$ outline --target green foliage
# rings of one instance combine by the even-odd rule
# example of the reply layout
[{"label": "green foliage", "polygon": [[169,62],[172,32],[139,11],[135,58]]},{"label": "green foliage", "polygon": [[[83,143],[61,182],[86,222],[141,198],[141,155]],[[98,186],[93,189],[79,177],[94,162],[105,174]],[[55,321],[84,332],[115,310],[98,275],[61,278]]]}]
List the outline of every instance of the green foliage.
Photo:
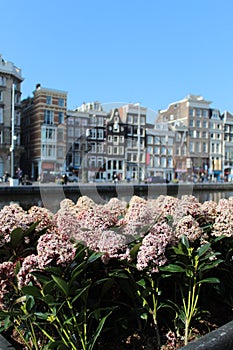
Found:
[{"label": "green foliage", "polygon": [[[186,237],[183,236],[177,247],[174,246],[170,248],[169,261],[168,265],[160,268],[166,275],[167,273],[169,278],[174,278],[173,275],[175,275],[174,293],[174,297],[173,301],[176,303],[177,307],[176,306],[177,317],[183,324],[185,332],[184,339],[185,344],[188,343],[190,328],[192,322],[199,314],[199,310],[198,303],[200,295],[200,291],[203,284],[217,284],[220,282],[218,278],[212,276],[210,272],[222,263],[223,260],[218,258],[219,253],[212,250],[210,243],[195,246],[196,241],[192,246]],[[177,288],[178,286],[178,293],[177,294]],[[181,310],[178,313],[177,310]]]}]

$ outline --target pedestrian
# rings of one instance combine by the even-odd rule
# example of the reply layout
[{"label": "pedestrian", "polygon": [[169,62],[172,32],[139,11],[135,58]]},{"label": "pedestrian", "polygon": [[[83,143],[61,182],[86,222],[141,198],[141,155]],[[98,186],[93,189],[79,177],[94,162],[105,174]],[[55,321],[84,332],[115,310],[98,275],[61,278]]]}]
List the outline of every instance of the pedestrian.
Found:
[{"label": "pedestrian", "polygon": [[18,185],[22,184],[23,171],[22,173],[22,171],[19,167],[17,171],[16,174],[17,172],[18,181]]},{"label": "pedestrian", "polygon": [[64,185],[67,185],[68,179],[68,177],[66,173],[65,175],[64,173],[63,178]]}]

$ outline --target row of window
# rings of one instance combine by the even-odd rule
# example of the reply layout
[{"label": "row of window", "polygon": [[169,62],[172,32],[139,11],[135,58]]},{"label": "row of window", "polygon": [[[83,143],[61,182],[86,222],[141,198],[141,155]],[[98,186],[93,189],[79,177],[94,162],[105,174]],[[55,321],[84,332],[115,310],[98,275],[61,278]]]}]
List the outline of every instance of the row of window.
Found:
[{"label": "row of window", "polygon": [[190,116],[203,117],[208,117],[208,111],[207,109],[191,108],[189,110],[189,114]]},{"label": "row of window", "polygon": [[220,122],[215,122],[209,121],[209,122],[205,120],[194,119],[190,119],[189,124],[190,127],[202,128],[206,128],[222,130],[223,126],[223,124],[218,123]]},{"label": "row of window", "polygon": [[150,157],[149,166],[152,167],[158,167],[169,168],[173,167],[173,160],[172,158],[160,157],[154,156],[156,157]]},{"label": "row of window", "polygon": [[[44,123],[46,124],[53,125],[54,123],[54,111],[50,110],[44,110]],[[58,123],[60,124],[64,124],[64,112],[60,111],[58,113]]]},{"label": "row of window", "polygon": [[[134,124],[134,125],[136,124],[137,125],[139,120],[139,116],[137,115],[132,115],[128,114],[127,119],[127,123],[130,124]],[[145,116],[140,116],[140,125],[144,125],[147,123],[145,122],[146,120]]]},{"label": "row of window", "polygon": [[[60,97],[59,99],[58,97],[58,101],[57,103],[59,107],[65,107],[65,99]],[[46,96],[46,104],[51,105],[53,104],[53,100],[52,96],[48,96],[50,95]]]}]

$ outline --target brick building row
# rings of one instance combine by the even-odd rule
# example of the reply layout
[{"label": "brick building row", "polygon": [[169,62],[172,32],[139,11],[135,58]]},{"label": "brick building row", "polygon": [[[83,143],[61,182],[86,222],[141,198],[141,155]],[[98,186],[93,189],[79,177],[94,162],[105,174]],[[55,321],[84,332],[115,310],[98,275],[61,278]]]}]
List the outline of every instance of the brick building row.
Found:
[{"label": "brick building row", "polygon": [[211,102],[198,95],[188,95],[182,100],[171,103],[166,109],[158,111],[157,118],[153,124],[148,123],[148,109],[138,104],[127,104],[106,112],[100,102],[84,103],[74,110],[67,109],[67,92],[48,88],[37,84],[32,96],[21,101],[21,85],[23,81],[21,70],[12,63],[4,61],[0,54],[0,177],[8,171],[13,177],[18,166],[22,168],[24,173],[33,179],[48,179],[52,175],[60,174],[66,171],[72,171],[78,174],[80,181],[111,181],[116,174],[119,179],[132,179],[142,181],[149,176],[161,176],[171,181],[176,178],[183,181],[204,178],[220,179],[224,177],[230,179],[233,172],[233,115],[227,111],[222,113],[217,109],[211,108]]}]

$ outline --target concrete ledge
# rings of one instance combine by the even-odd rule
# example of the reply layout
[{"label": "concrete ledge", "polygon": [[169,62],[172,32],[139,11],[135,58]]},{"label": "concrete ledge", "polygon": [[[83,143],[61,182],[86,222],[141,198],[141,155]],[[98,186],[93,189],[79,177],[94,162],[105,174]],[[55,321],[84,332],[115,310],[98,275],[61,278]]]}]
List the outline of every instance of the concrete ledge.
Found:
[{"label": "concrete ledge", "polygon": [[233,348],[233,321],[232,321],[215,330],[196,340],[191,342],[187,345],[183,347],[179,349],[188,350],[232,350]]},{"label": "concrete ledge", "polygon": [[0,337],[0,350],[15,350],[15,349],[1,334]]}]

